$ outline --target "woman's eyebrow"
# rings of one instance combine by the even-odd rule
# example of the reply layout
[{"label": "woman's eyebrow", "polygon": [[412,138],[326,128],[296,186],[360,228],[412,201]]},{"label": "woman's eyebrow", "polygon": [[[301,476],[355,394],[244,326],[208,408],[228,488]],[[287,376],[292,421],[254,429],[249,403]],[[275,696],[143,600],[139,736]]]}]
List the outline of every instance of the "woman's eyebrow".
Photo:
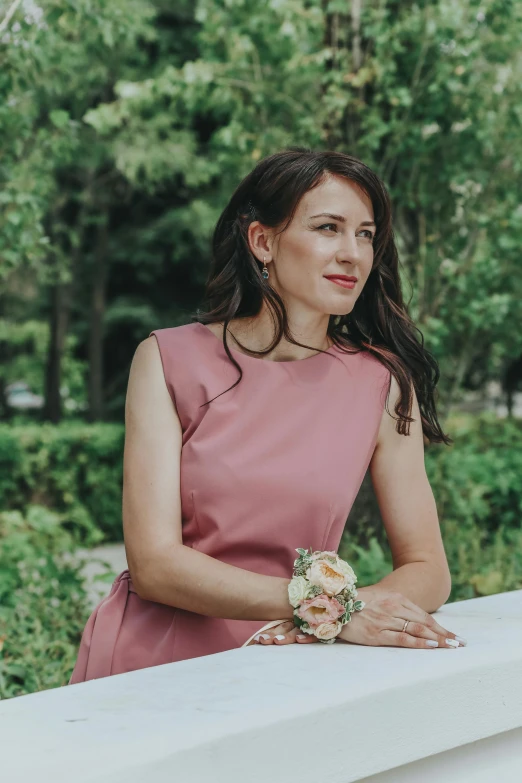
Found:
[{"label": "woman's eyebrow", "polygon": [[[346,222],[346,218],[340,215],[335,214],[331,213],[324,212],[311,216],[310,220],[311,219],[323,216],[329,217],[336,220],[340,222]],[[374,221],[365,221],[360,223],[360,225],[376,225]]]}]

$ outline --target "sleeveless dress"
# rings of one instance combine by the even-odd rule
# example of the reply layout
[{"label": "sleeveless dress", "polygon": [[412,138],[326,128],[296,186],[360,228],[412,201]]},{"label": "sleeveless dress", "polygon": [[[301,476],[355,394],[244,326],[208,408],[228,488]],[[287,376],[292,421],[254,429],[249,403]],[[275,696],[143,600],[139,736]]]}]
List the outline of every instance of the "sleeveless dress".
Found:
[{"label": "sleeveless dress", "polygon": [[[180,473],[183,544],[229,564],[261,574],[291,579],[297,547],[337,551],[346,521],[373,454],[390,379],[390,371],[367,351],[349,354],[335,346],[302,360],[272,361],[250,356],[228,346],[244,373],[236,388],[226,391],[239,378],[239,372],[229,360],[221,341],[206,325],[196,322],[151,332],[157,340],[167,387],[178,414],[183,431]],[[99,602],[86,623],[70,684],[239,648],[260,629],[261,621],[214,618],[138,597],[128,569],[117,575],[109,594]],[[224,392],[206,406],[202,404]]]}]

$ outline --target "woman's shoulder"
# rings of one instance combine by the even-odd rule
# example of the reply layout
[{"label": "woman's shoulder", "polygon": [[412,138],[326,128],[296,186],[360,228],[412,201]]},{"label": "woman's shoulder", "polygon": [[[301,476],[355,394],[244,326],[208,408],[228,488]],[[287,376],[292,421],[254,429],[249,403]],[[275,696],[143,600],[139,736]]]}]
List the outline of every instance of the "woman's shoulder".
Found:
[{"label": "woman's shoulder", "polygon": [[184,337],[196,332],[201,325],[199,322],[191,322],[185,324],[163,327],[159,327],[153,330],[149,333],[149,337],[153,335],[160,335],[164,337],[175,339],[179,337]]},{"label": "woman's shoulder", "polygon": [[149,342],[157,341],[161,353],[166,352],[182,352],[189,351],[193,345],[194,341],[198,339],[198,332],[202,325],[197,322],[190,322],[190,323],[165,327],[159,327],[151,331],[144,342]]}]

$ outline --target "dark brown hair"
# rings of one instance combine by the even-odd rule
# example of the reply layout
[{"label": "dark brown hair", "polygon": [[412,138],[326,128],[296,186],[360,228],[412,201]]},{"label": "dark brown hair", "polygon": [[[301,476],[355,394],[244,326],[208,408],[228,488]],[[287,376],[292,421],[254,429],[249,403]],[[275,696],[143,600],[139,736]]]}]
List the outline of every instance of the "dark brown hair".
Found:
[{"label": "dark brown hair", "polygon": [[203,300],[205,311],[200,307],[192,320],[205,324],[224,321],[223,342],[225,351],[241,374],[230,391],[242,378],[242,369],[229,350],[226,335],[231,319],[252,318],[259,314],[264,300],[275,318],[276,335],[272,344],[263,351],[247,351],[262,356],[273,350],[283,336],[291,343],[299,345],[291,336],[283,300],[261,274],[262,263],[251,252],[247,236],[248,225],[254,220],[281,233],[288,227],[304,194],[331,176],[343,177],[358,184],[372,202],[376,226],[373,267],[361,293],[349,315],[331,315],[327,331],[335,345],[349,353],[367,351],[387,367],[397,380],[401,392],[394,411],[398,418],[397,432],[409,435],[410,414],[413,398],[411,388],[413,384],[420,408],[424,438],[426,442],[452,444],[452,439],[443,433],[437,418],[435,403],[435,388],[440,376],[438,365],[433,355],[424,348],[424,337],[409,316],[403,298],[399,274],[399,261],[393,233],[391,203],[384,184],[374,172],[354,156],[334,151],[319,151],[293,146],[262,159],[237,187],[218,220],[212,238],[212,260]]}]

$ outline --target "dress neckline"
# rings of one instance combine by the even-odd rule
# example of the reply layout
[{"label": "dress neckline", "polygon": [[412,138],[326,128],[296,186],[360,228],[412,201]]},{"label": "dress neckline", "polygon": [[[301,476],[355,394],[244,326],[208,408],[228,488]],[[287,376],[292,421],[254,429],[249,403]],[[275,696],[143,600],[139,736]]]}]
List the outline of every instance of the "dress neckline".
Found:
[{"label": "dress neckline", "polygon": [[[309,357],[303,359],[293,360],[274,361],[248,355],[234,348],[229,343],[229,349],[232,354],[248,361],[259,362],[263,362],[270,365],[282,365],[287,366],[289,365],[300,364],[304,362],[310,362],[314,359],[317,359],[324,355],[324,353],[333,354],[337,347],[334,343],[323,352],[319,352]],[[211,329],[206,325],[200,322],[192,322],[211,336],[212,338],[220,344],[224,353],[225,351],[222,339],[217,337]]]}]

